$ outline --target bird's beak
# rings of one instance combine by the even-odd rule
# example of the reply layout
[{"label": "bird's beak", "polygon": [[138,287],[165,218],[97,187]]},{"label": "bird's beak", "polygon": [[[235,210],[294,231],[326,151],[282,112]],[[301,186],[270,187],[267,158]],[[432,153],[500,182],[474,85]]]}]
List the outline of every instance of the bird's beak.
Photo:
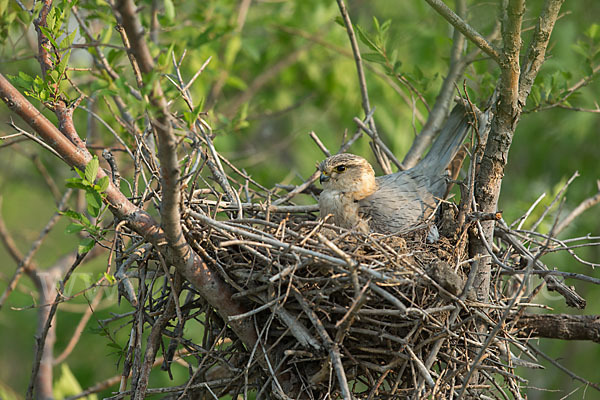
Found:
[{"label": "bird's beak", "polygon": [[322,185],[323,183],[329,181],[330,178],[331,177],[323,172],[322,172],[320,176],[319,181]]}]

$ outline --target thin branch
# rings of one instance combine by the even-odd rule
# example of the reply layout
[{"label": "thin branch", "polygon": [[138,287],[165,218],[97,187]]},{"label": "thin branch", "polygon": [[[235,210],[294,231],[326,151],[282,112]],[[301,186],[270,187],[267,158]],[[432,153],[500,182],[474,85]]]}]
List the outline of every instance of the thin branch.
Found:
[{"label": "thin branch", "polygon": [[[233,293],[221,278],[210,269],[197,254],[192,252],[188,263],[183,263],[181,259],[170,247],[166,241],[165,233],[150,215],[130,202],[120,190],[110,181],[109,185],[105,192],[107,201],[113,214],[123,220],[127,220],[130,227],[164,254],[168,263],[175,265],[190,282],[215,309],[224,317],[245,312],[245,308],[231,297]],[[11,110],[20,116],[48,143],[59,153],[68,164],[83,170],[92,157],[87,151],[78,149],[15,88],[4,76],[0,73],[0,97],[8,106]],[[256,333],[251,324],[233,322],[231,326],[241,340],[248,345],[253,346],[257,338]],[[101,168],[98,172],[98,178],[102,178],[106,174]]]},{"label": "thin branch", "polygon": [[27,400],[33,400],[33,393],[37,380],[38,372],[42,365],[41,361],[46,343],[46,338],[48,334],[58,306],[61,302],[62,294],[65,284],[69,279],[76,268],[83,260],[87,254],[86,252],[85,254],[79,255],[70,267],[60,285],[62,290],[56,293],[56,297],[47,313],[47,318],[43,325],[43,329],[38,333],[39,335],[36,339],[36,351],[33,363],[31,376],[26,397]]},{"label": "thin branch", "polygon": [[[351,20],[343,0],[336,0],[338,4],[351,45],[354,56],[358,77],[362,100],[362,105],[365,115],[369,114],[371,110],[366,80],[364,73],[360,51]],[[372,149],[377,159],[385,174],[389,174],[392,173],[388,160],[385,154],[381,152],[378,142],[373,141],[372,144]],[[374,137],[378,137],[378,134],[374,120],[371,119],[368,121],[370,129],[373,133]]]},{"label": "thin branch", "polygon": [[443,17],[452,25],[456,28],[471,41],[484,52],[490,56],[498,63],[501,64],[501,57],[499,53],[485,38],[469,25],[458,15],[448,8],[442,0],[425,0]]},{"label": "thin branch", "polygon": [[535,354],[540,356],[548,361],[556,367],[563,371],[570,377],[574,380],[580,381],[586,385],[592,387],[600,392],[600,385],[597,383],[591,382],[577,375],[568,369],[548,355],[543,352],[536,347],[530,342],[528,342],[527,345]]},{"label": "thin branch", "polygon": [[523,65],[521,69],[521,75],[519,79],[519,90],[518,92],[520,104],[525,105],[535,79],[545,59],[546,51],[550,37],[564,0],[546,0],[538,21],[532,40],[528,48]]},{"label": "thin branch", "polygon": [[69,189],[65,193],[59,204],[59,211],[55,212],[38,236],[38,237],[33,243],[28,253],[19,263],[8,285],[0,298],[0,310],[10,294],[15,288],[23,272],[30,268],[34,256],[41,246],[44,240],[57,222],[60,219],[62,211],[66,210],[66,204],[73,190]]},{"label": "thin branch", "polygon": [[[413,167],[423,155],[426,149],[431,143],[440,130],[443,122],[447,116],[453,97],[455,84],[462,75],[467,64],[461,55],[465,47],[465,39],[458,29],[454,29],[452,47],[450,53],[450,64],[448,70],[447,76],[445,77],[435,103],[421,131],[414,141],[402,162],[405,169]],[[460,18],[464,18],[466,11],[465,0],[459,0],[457,3],[457,13]]]},{"label": "thin branch", "polygon": [[555,230],[555,234],[557,235],[561,232],[567,227],[579,216],[588,209],[592,207],[600,202],[600,181],[597,182],[599,191],[593,196],[587,199],[582,202],[565,217],[557,226]]}]

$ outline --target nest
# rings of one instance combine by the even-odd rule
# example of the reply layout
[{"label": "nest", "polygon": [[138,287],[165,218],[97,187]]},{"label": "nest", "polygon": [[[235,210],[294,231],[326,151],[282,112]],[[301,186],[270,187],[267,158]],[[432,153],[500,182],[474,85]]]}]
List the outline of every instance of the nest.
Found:
[{"label": "nest", "polygon": [[[190,202],[183,218],[186,238],[211,267],[236,291],[234,298],[244,303],[249,311],[224,321],[185,283],[177,289],[189,291],[185,303],[177,313],[177,326],[166,326],[162,334],[170,338],[169,351],[165,350],[164,368],[168,369],[175,358],[186,359],[190,368],[190,379],[185,385],[167,391],[199,398],[254,392],[261,398],[266,395],[282,398],[400,398],[432,396],[436,398],[449,398],[463,389],[467,396],[471,391],[499,393],[499,384],[517,392],[519,378],[513,374],[507,342],[483,346],[485,334],[495,326],[501,313],[492,306],[505,304],[501,279],[497,281],[496,298],[489,304],[477,304],[463,289],[469,277],[469,263],[465,263],[466,232],[429,244],[426,240],[428,227],[400,236],[366,235],[337,228],[317,219],[314,206],[277,206],[248,204],[238,207],[212,200],[201,199]],[[246,348],[226,325],[234,319],[251,319],[260,336],[256,348]],[[153,300],[141,306],[149,316],[165,313],[165,306],[171,287],[177,287],[175,279],[166,281],[153,292]],[[203,327],[201,338],[185,337],[183,329],[197,320]],[[516,337],[510,337],[507,328],[500,336],[525,350]],[[480,360],[475,375],[472,366],[476,358]]]},{"label": "nest", "polygon": [[[364,234],[337,228],[318,218],[317,205],[299,206],[288,201],[298,193],[311,190],[310,182],[292,189],[285,197],[277,197],[237,169],[233,170],[261,190],[249,190],[248,185],[239,185],[249,202],[224,201],[216,188],[194,190],[194,183],[184,197],[182,223],[186,240],[202,258],[234,291],[233,298],[248,310],[225,321],[174,268],[168,269],[161,256],[140,238],[133,235],[130,248],[116,258],[120,292],[137,310],[102,321],[105,325],[127,317],[131,319],[132,327],[129,347],[124,353],[124,376],[132,375],[132,391],[150,367],[142,355],[141,333],[151,325],[147,346],[163,346],[162,367],[170,373],[173,363],[185,364],[190,374],[185,385],[147,389],[146,393],[172,394],[174,398],[216,398],[254,394],[258,397],[323,399],[328,398],[479,398],[483,395],[495,398],[520,397],[520,387],[525,380],[514,373],[515,366],[540,368],[528,346],[528,337],[515,322],[526,307],[537,306],[531,301],[542,285],[529,293],[524,286],[529,273],[521,274],[527,265],[546,269],[516,238],[508,228],[496,233],[497,242],[486,246],[495,263],[513,274],[503,275],[500,267],[493,272],[487,303],[478,302],[474,289],[479,258],[467,260],[468,239],[485,215],[473,214],[460,225],[456,220],[456,205],[442,202],[439,215],[440,241],[427,243],[428,225],[403,235]],[[255,347],[249,348],[231,330],[230,322],[243,320],[254,325],[258,337]],[[584,300],[551,275],[543,275],[550,290],[558,290],[573,306]],[[232,201],[238,197],[227,183],[236,181],[223,175],[218,184]],[[129,279],[139,278],[137,293]],[[120,392],[117,399],[129,392]]]}]

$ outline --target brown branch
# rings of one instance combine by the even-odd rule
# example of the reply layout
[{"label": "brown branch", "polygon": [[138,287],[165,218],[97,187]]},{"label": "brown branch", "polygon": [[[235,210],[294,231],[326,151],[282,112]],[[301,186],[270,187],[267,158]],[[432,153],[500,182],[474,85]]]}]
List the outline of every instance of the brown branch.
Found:
[{"label": "brown branch", "polygon": [[[370,104],[367,86],[359,48],[354,31],[353,26],[344,2],[341,0],[337,0],[337,1],[351,45],[354,56],[358,77],[362,100],[362,105],[365,115],[369,115],[372,109]],[[392,173],[388,157],[381,150],[377,142],[373,141],[371,145],[374,154],[378,162],[386,175]],[[368,120],[369,127],[373,133],[374,137],[378,137],[378,134],[374,120],[372,118]]]},{"label": "brown branch", "polygon": [[[185,262],[190,258],[191,250],[186,244],[182,232],[179,215],[179,206],[181,193],[179,179],[180,174],[176,151],[177,140],[172,130],[172,125],[167,103],[158,79],[153,85],[150,101],[157,111],[156,119],[152,124],[159,138],[158,149],[158,157],[160,161],[160,176],[162,189],[161,214],[161,225],[173,249],[180,252],[179,256]],[[150,74],[154,69],[154,62],[144,37],[144,30],[137,15],[137,8],[133,0],[121,0],[116,3],[116,9],[121,17],[122,23],[131,47],[132,65],[139,65],[142,74]],[[143,85],[140,80],[138,86]]]},{"label": "brown branch", "polygon": [[[587,301],[571,288],[552,275],[548,275],[542,274],[543,278],[546,282],[548,290],[560,293],[565,299],[568,306],[580,309],[585,309]],[[530,262],[535,270],[542,271],[547,271],[550,269],[539,260],[539,256],[533,254],[522,244],[512,236],[510,232],[505,225],[501,222],[499,227],[496,231],[499,237],[501,237],[529,262]]]},{"label": "brown branch", "polygon": [[147,341],[144,358],[136,385],[134,396],[132,396],[132,399],[141,400],[145,398],[148,386],[150,373],[154,365],[157,353],[161,345],[163,330],[174,315],[176,301],[179,301],[179,297],[174,294],[179,292],[180,288],[171,287],[172,296],[169,296],[168,302],[163,313],[155,321]]},{"label": "brown branch", "polygon": [[[55,339],[55,332],[53,323],[55,314],[61,299],[64,288],[64,284],[68,281],[75,269],[81,262],[87,254],[82,255],[78,255],[70,267],[61,283],[61,292],[56,291],[56,280],[50,279],[45,280],[48,300],[53,294],[54,300],[51,304],[45,303],[46,305],[40,308],[38,319],[38,330],[36,336],[36,351],[33,363],[31,376],[26,397],[27,400],[33,399],[33,392],[37,383],[38,392],[46,393],[48,382],[39,382],[38,377],[48,377],[48,372],[52,370],[53,366],[52,358],[53,346]],[[52,393],[52,382],[50,379],[49,386],[50,393]],[[65,264],[70,260],[67,257]]]},{"label": "brown branch", "polygon": [[[217,311],[223,317],[239,314],[247,310],[231,297],[233,293],[229,286],[225,284],[218,275],[211,270],[196,253],[191,252],[189,257],[185,263],[174,250],[165,241],[165,233],[149,214],[135,206],[125,196],[111,181],[106,191],[106,200],[115,216],[128,222],[129,227],[142,236],[164,255],[166,262],[177,267],[184,276]],[[15,88],[0,73],[0,97],[12,111],[19,115],[26,122],[48,143],[60,154],[68,164],[83,170],[92,157],[85,149],[78,149],[48,120]],[[252,325],[244,321],[230,323],[232,328],[244,343],[251,346],[256,342],[257,336]],[[98,173],[98,178],[102,178],[106,174],[101,168]]]},{"label": "brown branch", "polygon": [[599,192],[593,196],[587,199],[582,202],[573,210],[556,226],[555,231],[556,236],[572,223],[572,221],[588,209],[592,207],[600,202],[600,181],[597,182]]},{"label": "brown branch", "polygon": [[596,383],[587,380],[577,375],[549,356],[534,346],[530,343],[528,343],[528,347],[533,350],[535,354],[540,356],[548,361],[553,365],[565,373],[574,380],[581,381],[584,385],[592,387],[600,392],[600,385]]},{"label": "brown branch", "polygon": [[[411,168],[416,164],[439,131],[447,115],[453,96],[455,84],[462,75],[467,65],[464,58],[460,58],[465,46],[465,39],[458,29],[454,29],[453,42],[450,54],[450,63],[447,75],[443,82],[435,103],[422,130],[412,143],[411,147],[403,159],[402,164],[405,169]],[[465,12],[465,1],[461,0],[457,2],[457,14],[463,19]]]},{"label": "brown branch", "polygon": [[519,101],[521,105],[525,105],[535,79],[544,61],[548,43],[560,10],[564,0],[546,0],[544,7],[538,19],[538,23],[535,29],[533,37],[526,54],[519,81]]},{"label": "brown branch", "polygon": [[426,0],[437,12],[471,41],[487,54],[493,58],[496,62],[500,63],[501,57],[497,50],[493,48],[491,44],[480,34],[473,28],[469,25],[458,15],[445,5],[442,0]]},{"label": "brown branch", "polygon": [[329,353],[331,362],[332,363],[338,379],[338,383],[344,400],[351,400],[352,396],[349,388],[341,358],[339,347],[339,345],[332,340],[322,323],[316,314],[306,301],[302,295],[295,287],[291,286],[293,295],[300,304],[305,314],[306,314],[318,333]]},{"label": "brown branch", "polygon": [[77,344],[85,328],[87,323],[91,317],[97,306],[102,298],[103,292],[99,290],[95,296],[92,301],[86,309],[73,334],[67,345],[60,355],[54,358],[53,363],[54,365],[58,365],[64,361],[71,353]]},{"label": "brown branch", "polygon": [[600,315],[583,315],[561,314],[524,314],[514,322],[515,328],[519,329],[518,335],[521,337],[535,337],[566,340],[589,340],[600,344]]},{"label": "brown branch", "polygon": [[[500,60],[501,76],[497,87],[498,99],[495,106],[496,112],[492,120],[491,129],[477,175],[476,182],[475,198],[481,212],[487,213],[496,212],[504,170],[513,136],[521,111],[521,107],[518,103],[519,60],[521,37],[521,28],[524,11],[524,0],[512,0],[508,2],[502,33],[504,44],[504,49]],[[481,263],[474,285],[478,301],[488,301],[491,272],[491,264],[489,260]],[[471,255],[486,253],[483,237],[490,243],[492,242],[494,221],[486,221],[481,224],[484,230],[478,236],[472,235]]]},{"label": "brown branch", "polygon": [[[55,212],[38,236],[38,237],[31,246],[30,250],[25,257],[19,259],[18,265],[7,287],[0,298],[0,310],[10,294],[15,288],[23,272],[32,271],[32,261],[34,256],[41,246],[46,237],[60,218],[61,212],[65,210],[67,201],[72,191],[69,189],[64,194],[58,207],[59,211]],[[13,251],[11,252],[14,257],[19,254]],[[10,246],[10,241],[4,243]],[[39,283],[36,279],[33,279],[34,282]],[[42,289],[40,286],[38,289]]]}]

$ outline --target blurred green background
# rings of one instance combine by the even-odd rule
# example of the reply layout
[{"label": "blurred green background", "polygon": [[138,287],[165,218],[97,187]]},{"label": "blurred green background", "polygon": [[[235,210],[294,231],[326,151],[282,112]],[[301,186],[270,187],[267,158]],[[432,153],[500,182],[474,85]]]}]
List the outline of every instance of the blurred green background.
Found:
[{"label": "blurred green background", "polygon": [[[188,80],[210,56],[211,62],[190,89],[197,104],[203,100],[208,122],[212,125],[218,150],[263,185],[299,183],[314,172],[315,163],[325,157],[307,134],[313,130],[330,150],[336,151],[346,130],[350,136],[356,129],[352,117],[363,117],[356,73],[345,30],[335,21],[339,14],[335,1],[164,1],[158,20],[163,27],[153,52],[165,52],[172,43],[177,58],[187,49],[181,72]],[[562,216],[598,191],[600,148],[600,114],[553,108],[523,115],[515,135],[504,180],[499,207],[508,223],[521,216],[542,193],[547,194],[528,220],[526,227],[538,218],[575,170],[582,175],[569,186]],[[374,20],[391,21],[385,47],[398,62],[398,70],[432,106],[448,66],[452,32],[448,24],[422,1],[349,1],[350,16],[366,33],[375,35]],[[24,142],[0,149],[0,190],[2,215],[21,252],[25,254],[57,207],[45,182],[32,161],[37,156],[63,191],[64,180],[74,174],[69,168],[33,143]],[[598,20],[600,1],[566,2],[551,41],[548,55],[526,109],[549,104],[565,89],[589,74],[590,63],[598,65]],[[25,276],[0,313],[0,390],[11,388],[18,398],[25,392],[31,368],[37,310],[27,308],[36,301],[35,290]],[[366,74],[375,120],[382,138],[401,159],[423,125],[414,117],[412,101],[423,116],[428,114],[422,104],[379,64],[371,62]],[[131,309],[124,301],[119,307],[112,287],[93,316],[78,345],[66,362],[81,388],[118,374],[118,352],[98,330],[97,320],[108,318],[110,312],[125,312]],[[40,74],[34,55],[35,35],[28,23],[29,17],[13,3],[2,2],[0,68],[3,74]],[[539,340],[541,348],[577,374],[593,382],[600,382],[600,347],[594,343]],[[595,398],[597,394],[540,359],[545,371],[522,371],[532,388],[524,390],[530,399],[556,399],[577,388],[573,398]],[[482,55],[465,73],[472,100],[481,106],[493,89],[499,70]],[[77,238],[64,232],[68,221],[62,220],[46,239],[35,259],[42,269],[53,264],[59,257],[76,248]],[[80,1],[80,7],[103,42],[119,45],[110,8],[102,1]],[[87,306],[87,299],[80,297],[59,308],[56,353],[63,349]],[[557,312],[600,314],[600,292],[591,285],[569,280],[589,302],[584,312],[565,308],[563,300],[543,290],[538,299]],[[468,21],[486,35],[496,22],[498,2],[468,2]],[[561,238],[600,234],[600,207],[596,206],[577,219]],[[578,264],[573,258],[560,252],[543,258],[549,266],[599,276],[592,268]],[[104,269],[106,261],[103,256],[80,268],[74,278],[77,289],[85,287]],[[597,79],[570,99],[573,107],[594,108],[600,86]],[[102,78],[85,71],[73,71],[70,76],[85,93],[103,89]],[[0,250],[0,291],[4,289],[16,266],[2,246]],[[187,369],[175,366],[175,381],[170,382],[164,373],[153,375],[152,387],[185,383]],[[92,144],[110,144],[112,139],[104,127],[94,123]],[[534,25],[542,0],[527,1],[526,29]],[[71,67],[91,68],[86,50],[73,50]],[[83,137],[90,123],[84,110],[75,111],[76,126]],[[585,260],[599,262],[599,246],[575,250]],[[128,64],[122,51],[104,46],[103,51],[118,65]],[[365,137],[350,150],[373,160]],[[110,334],[121,347],[126,346],[129,327]],[[107,108],[99,101],[96,111],[111,121]],[[124,81],[134,82],[127,68],[118,69]],[[0,106],[0,121],[10,121],[6,106]],[[556,209],[541,227],[541,232],[548,232]],[[134,110],[143,106],[129,95],[127,104]],[[0,136],[14,133],[6,123],[0,126]],[[169,58],[164,64],[164,73],[174,72]],[[184,110],[182,101],[174,101],[173,109]],[[526,46],[533,30],[529,28],[523,37]],[[390,80],[402,90],[403,96],[388,84]],[[147,9],[142,9],[146,24],[149,20]],[[122,133],[120,125],[112,123],[113,128]],[[315,201],[306,195],[301,202]],[[363,53],[371,51],[361,43]],[[47,109],[43,113],[55,120]]]}]

